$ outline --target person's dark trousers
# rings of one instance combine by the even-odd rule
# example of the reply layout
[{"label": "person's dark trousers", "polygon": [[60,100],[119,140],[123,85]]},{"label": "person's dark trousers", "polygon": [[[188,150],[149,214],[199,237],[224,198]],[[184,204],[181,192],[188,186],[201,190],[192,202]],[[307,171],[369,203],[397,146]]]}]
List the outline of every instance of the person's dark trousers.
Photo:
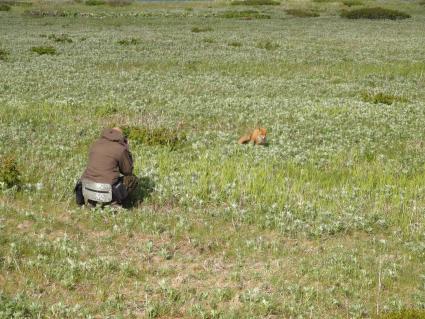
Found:
[{"label": "person's dark trousers", "polygon": [[133,175],[129,176],[121,176],[118,181],[119,182],[115,183],[112,187],[113,195],[113,201],[114,201],[125,206],[129,206],[131,203],[131,195],[134,194],[137,188],[139,182],[137,177]]},{"label": "person's dark trousers", "polygon": [[85,203],[82,190],[82,182],[79,180],[78,180],[75,186],[74,191],[76,197],[76,201],[77,205],[81,206]]}]

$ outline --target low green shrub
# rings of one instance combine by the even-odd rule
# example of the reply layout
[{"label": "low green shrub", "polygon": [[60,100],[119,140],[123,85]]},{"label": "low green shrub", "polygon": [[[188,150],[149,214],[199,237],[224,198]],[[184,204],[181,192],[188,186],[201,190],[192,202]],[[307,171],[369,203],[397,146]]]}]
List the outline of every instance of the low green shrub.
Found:
[{"label": "low green shrub", "polygon": [[237,0],[231,2],[231,5],[249,5],[253,6],[260,5],[280,5],[280,2],[272,0]]},{"label": "low green shrub", "polygon": [[226,18],[233,18],[250,20],[253,19],[270,19],[271,17],[270,15],[264,14],[259,12],[255,10],[245,10],[241,11],[226,11],[220,14],[219,17]]},{"label": "low green shrub", "polygon": [[364,8],[356,9],[348,11],[344,11],[341,13],[341,17],[352,19],[387,19],[394,20],[411,18],[411,15],[397,10],[388,9],[380,7],[374,7],[372,8]]},{"label": "low green shrub", "polygon": [[376,104],[385,104],[390,105],[394,103],[395,102],[406,102],[407,100],[406,98],[390,94],[382,93],[382,92],[375,94],[367,92],[363,92],[362,95],[363,101],[366,102]]},{"label": "low green shrub", "polygon": [[85,3],[86,5],[91,6],[104,5],[106,2],[103,0],[87,0]]},{"label": "low green shrub", "polygon": [[405,310],[397,311],[398,312],[385,313],[381,315],[376,317],[376,319],[425,319],[425,310],[413,309],[403,309]]},{"label": "low green shrub", "polygon": [[300,9],[288,9],[284,11],[289,15],[297,17],[303,17],[301,18],[308,17],[317,17],[321,16],[319,14],[308,10]]},{"label": "low green shrub", "polygon": [[7,60],[8,57],[10,53],[7,50],[3,49],[0,48],[0,60],[4,61]]},{"label": "low green shrub", "polygon": [[345,0],[341,2],[344,4],[344,5],[349,7],[354,6],[359,6],[363,5],[363,2],[359,0]]},{"label": "low green shrub", "polygon": [[214,30],[210,27],[194,27],[190,30],[195,33],[208,32]]},{"label": "low green shrub", "polygon": [[20,187],[21,183],[20,176],[21,175],[19,169],[18,170],[18,165],[15,157],[10,155],[8,156],[4,156],[0,157],[0,183],[9,188],[16,186],[16,187]]},{"label": "low green shrub", "polygon": [[48,36],[49,39],[55,41],[55,42],[59,42],[64,43],[64,42],[68,43],[72,43],[73,42],[71,38],[66,34],[57,35],[53,34],[52,34]]},{"label": "low green shrub", "polygon": [[0,11],[10,11],[11,9],[10,5],[2,3],[0,3]]},{"label": "low green shrub", "polygon": [[261,41],[257,43],[257,48],[268,50],[274,50],[278,48],[279,48],[279,44],[271,42],[272,41],[266,40],[265,41]]},{"label": "low green shrub", "polygon": [[173,149],[183,144],[186,140],[186,134],[183,130],[158,127],[160,128],[136,127],[124,127],[123,130],[124,134],[128,137],[130,141],[137,143],[153,146],[167,146]]},{"label": "low green shrub", "polygon": [[135,38],[131,38],[129,39],[123,39],[118,41],[118,44],[123,45],[135,45],[140,43],[140,40]]},{"label": "low green shrub", "polygon": [[37,47],[33,47],[32,46],[31,51],[39,54],[40,55],[52,55],[56,54],[56,49],[54,47],[48,46],[39,46]]}]

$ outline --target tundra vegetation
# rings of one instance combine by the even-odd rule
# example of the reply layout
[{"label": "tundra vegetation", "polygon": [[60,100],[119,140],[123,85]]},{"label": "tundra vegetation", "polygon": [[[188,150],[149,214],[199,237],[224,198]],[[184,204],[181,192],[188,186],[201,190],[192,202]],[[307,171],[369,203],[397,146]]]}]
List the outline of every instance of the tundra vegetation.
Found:
[{"label": "tundra vegetation", "polygon": [[[424,53],[425,6],[419,1],[361,1],[287,0],[271,6],[270,1],[230,2],[135,2],[117,6],[100,0],[7,2],[11,9],[0,14],[0,318],[425,318],[425,70]],[[104,126],[122,125],[129,136],[135,162],[135,173],[142,179],[139,194],[144,200],[128,211],[77,208],[71,189],[85,167],[88,149]],[[377,7],[404,12],[412,17],[401,20],[342,19],[341,11]],[[237,138],[256,126],[268,128],[269,147],[236,144]],[[319,17],[297,18],[290,9],[318,13]]]}]

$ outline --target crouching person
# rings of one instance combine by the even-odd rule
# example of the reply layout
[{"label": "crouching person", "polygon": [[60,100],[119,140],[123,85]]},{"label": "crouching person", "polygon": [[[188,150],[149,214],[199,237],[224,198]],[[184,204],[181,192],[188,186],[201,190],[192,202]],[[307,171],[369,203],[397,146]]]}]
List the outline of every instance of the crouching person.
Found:
[{"label": "crouching person", "polygon": [[82,176],[75,187],[76,198],[77,204],[81,205],[86,204],[94,206],[98,203],[105,204],[110,204],[113,206],[127,206],[129,195],[137,188],[138,182],[137,177],[133,175],[133,162],[127,139],[125,138],[121,129],[117,127],[110,129],[104,129],[99,139],[90,148],[87,167]]}]

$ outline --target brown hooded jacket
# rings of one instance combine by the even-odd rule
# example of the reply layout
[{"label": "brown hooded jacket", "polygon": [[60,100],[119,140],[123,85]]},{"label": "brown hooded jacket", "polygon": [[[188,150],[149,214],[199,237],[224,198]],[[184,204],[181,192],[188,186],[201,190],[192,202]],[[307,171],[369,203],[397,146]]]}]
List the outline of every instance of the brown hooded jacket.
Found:
[{"label": "brown hooded jacket", "polygon": [[113,184],[118,181],[120,174],[125,175],[133,175],[133,162],[132,157],[125,139],[122,133],[115,129],[108,128],[103,130],[101,136],[91,147],[89,153],[88,165],[81,178],[101,183]]}]

